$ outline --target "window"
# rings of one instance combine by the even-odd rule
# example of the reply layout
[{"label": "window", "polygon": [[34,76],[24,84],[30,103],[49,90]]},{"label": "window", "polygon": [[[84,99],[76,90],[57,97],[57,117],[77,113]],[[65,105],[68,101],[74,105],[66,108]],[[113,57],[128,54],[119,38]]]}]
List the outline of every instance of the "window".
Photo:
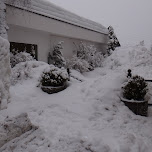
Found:
[{"label": "window", "polygon": [[30,53],[33,58],[37,60],[38,60],[37,49],[37,45],[33,44],[20,43],[14,42],[10,42],[10,52],[13,52],[11,53],[16,54],[20,52],[25,52]]}]

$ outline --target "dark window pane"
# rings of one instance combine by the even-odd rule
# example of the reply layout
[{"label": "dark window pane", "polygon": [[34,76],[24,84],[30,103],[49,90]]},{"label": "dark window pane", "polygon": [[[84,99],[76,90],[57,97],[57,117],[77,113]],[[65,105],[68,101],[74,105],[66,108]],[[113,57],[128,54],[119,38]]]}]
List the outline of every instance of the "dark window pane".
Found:
[{"label": "dark window pane", "polygon": [[30,53],[33,58],[37,60],[38,60],[37,51],[37,45],[33,44],[20,43],[14,42],[10,42],[10,53],[11,51],[14,55],[20,52],[25,52]]}]

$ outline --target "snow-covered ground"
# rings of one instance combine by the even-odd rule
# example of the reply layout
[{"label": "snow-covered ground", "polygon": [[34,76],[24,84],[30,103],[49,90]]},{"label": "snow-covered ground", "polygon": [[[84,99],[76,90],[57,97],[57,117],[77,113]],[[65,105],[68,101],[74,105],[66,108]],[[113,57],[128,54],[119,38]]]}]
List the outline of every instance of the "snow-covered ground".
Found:
[{"label": "snow-covered ground", "polygon": [[110,56],[104,61],[102,68],[98,68],[91,72],[82,75],[76,71],[72,71],[72,75],[80,80],[72,78],[67,89],[58,93],[49,95],[50,94],[45,93],[38,87],[37,87],[40,74],[48,65],[44,63],[36,63],[36,61],[29,61],[30,68],[27,70],[30,77],[26,80],[22,79],[15,85],[11,87],[11,102],[8,106],[8,109],[0,111],[0,120],[3,121],[7,116],[11,117],[19,115],[20,113],[27,112],[30,119],[34,125],[39,127],[39,129],[35,131],[32,130],[26,133],[3,146],[0,151],[7,152],[84,152],[152,152],[152,111],[149,107],[149,117],[144,117],[135,115],[120,101],[119,97],[122,83],[126,80],[126,77],[128,68],[132,69],[133,75],[138,74],[147,79],[152,79],[152,50],[140,45],[138,46],[119,48]]}]

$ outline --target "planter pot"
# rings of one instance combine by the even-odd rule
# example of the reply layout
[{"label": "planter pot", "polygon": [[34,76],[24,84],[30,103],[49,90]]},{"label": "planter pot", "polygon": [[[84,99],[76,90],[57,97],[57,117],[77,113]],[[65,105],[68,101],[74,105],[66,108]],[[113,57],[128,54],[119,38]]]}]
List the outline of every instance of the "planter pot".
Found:
[{"label": "planter pot", "polygon": [[147,116],[148,112],[148,101],[139,101],[129,100],[122,98],[120,98],[123,103],[124,101],[124,103],[132,112],[136,114],[136,115]]},{"label": "planter pot", "polygon": [[49,94],[51,94],[59,92],[63,90],[67,87],[67,84],[65,84],[62,86],[55,87],[51,86],[41,86],[41,89],[45,92]]}]

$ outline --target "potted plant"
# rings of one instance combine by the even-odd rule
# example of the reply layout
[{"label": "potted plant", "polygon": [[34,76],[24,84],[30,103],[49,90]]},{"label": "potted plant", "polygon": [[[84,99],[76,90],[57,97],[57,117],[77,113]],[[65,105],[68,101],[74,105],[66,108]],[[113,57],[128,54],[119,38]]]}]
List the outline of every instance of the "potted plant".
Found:
[{"label": "potted plant", "polygon": [[148,91],[147,84],[144,79],[144,78],[141,77],[137,75],[132,77],[131,78],[127,80],[129,81],[121,88],[123,89],[122,94],[123,98],[121,98],[121,99],[127,107],[131,110],[136,114],[138,115],[147,116],[148,108],[148,101],[145,100],[145,97]]},{"label": "potted plant", "polygon": [[42,74],[40,78],[40,84],[41,88],[43,91],[48,93],[49,94],[56,93],[60,91],[61,91],[67,87],[67,80],[69,80],[69,76],[65,68],[61,68],[61,69],[57,67],[53,66],[55,65],[50,65],[49,68],[45,69]]}]

